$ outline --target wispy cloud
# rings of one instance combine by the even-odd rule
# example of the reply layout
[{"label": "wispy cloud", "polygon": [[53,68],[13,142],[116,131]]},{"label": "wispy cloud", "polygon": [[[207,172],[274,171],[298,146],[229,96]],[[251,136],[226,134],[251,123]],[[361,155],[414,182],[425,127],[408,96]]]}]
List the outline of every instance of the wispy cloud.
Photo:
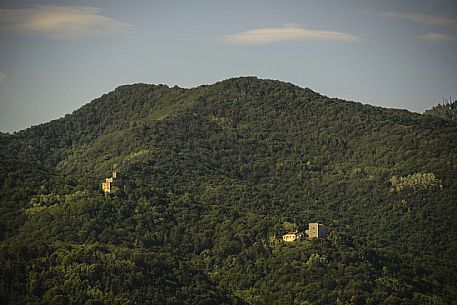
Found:
[{"label": "wispy cloud", "polygon": [[259,28],[233,34],[220,36],[218,37],[218,41],[229,44],[252,45],[256,45],[265,44],[283,41],[312,40],[335,41],[343,41],[356,42],[361,40],[359,37],[346,33],[335,31],[314,30],[302,28],[301,26],[287,24],[282,27],[272,28]]},{"label": "wispy cloud", "polygon": [[397,18],[426,25],[437,26],[457,26],[457,19],[448,18],[446,17],[429,15],[413,14],[406,13],[386,12],[380,12],[379,14],[383,16]]},{"label": "wispy cloud", "polygon": [[5,74],[1,72],[0,73],[0,85],[6,78],[6,74]]},{"label": "wispy cloud", "polygon": [[457,37],[444,34],[440,33],[429,33],[424,35],[418,36],[418,38],[425,41],[434,42],[440,42],[444,41],[457,42]]},{"label": "wispy cloud", "polygon": [[92,7],[60,6],[34,6],[34,7],[14,9],[0,9],[0,30],[20,32],[55,39],[70,39],[83,37],[100,35],[125,31],[129,24],[101,15],[101,9]]}]

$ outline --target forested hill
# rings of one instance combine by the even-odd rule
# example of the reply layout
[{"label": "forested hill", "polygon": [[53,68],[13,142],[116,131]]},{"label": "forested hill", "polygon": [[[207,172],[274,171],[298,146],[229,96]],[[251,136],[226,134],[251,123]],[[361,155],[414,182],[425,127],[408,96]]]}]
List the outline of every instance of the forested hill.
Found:
[{"label": "forested hill", "polygon": [[436,106],[435,106],[431,109],[424,112],[424,114],[429,115],[448,120],[457,121],[457,100],[453,102],[445,104],[440,104]]},{"label": "forested hill", "polygon": [[[143,84],[121,86],[62,118],[12,134],[0,134],[0,304],[457,304],[457,227],[457,123],[439,116],[414,114],[404,110],[388,109],[335,99],[283,82],[243,77],[191,89]],[[330,234],[326,239],[283,243],[280,237],[291,229],[305,230],[310,222],[325,223]],[[117,173],[111,193],[103,194],[100,183],[112,175],[113,168]]]}]

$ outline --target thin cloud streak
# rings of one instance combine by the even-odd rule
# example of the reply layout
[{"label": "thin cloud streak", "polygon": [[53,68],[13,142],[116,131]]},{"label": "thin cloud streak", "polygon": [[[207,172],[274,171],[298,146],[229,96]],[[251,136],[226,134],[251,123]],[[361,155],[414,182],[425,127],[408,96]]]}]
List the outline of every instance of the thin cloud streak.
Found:
[{"label": "thin cloud streak", "polygon": [[6,78],[6,74],[5,74],[1,72],[0,73],[0,85]]},{"label": "thin cloud streak", "polygon": [[419,23],[424,25],[437,26],[457,26],[457,19],[447,18],[447,17],[427,15],[413,14],[404,13],[386,12],[382,12],[378,14],[383,16],[396,18],[406,20],[412,22]]},{"label": "thin cloud streak", "polygon": [[418,36],[419,39],[430,42],[440,42],[444,41],[453,42],[457,42],[457,37],[439,33],[429,33],[424,35]]},{"label": "thin cloud streak", "polygon": [[12,9],[0,9],[0,30],[24,33],[54,39],[73,39],[77,38],[123,32],[131,25],[105,16],[100,14],[101,9],[92,7],[63,6],[35,6],[35,7]]},{"label": "thin cloud streak", "polygon": [[295,25],[287,25],[277,28],[260,28],[232,34],[228,35],[219,36],[217,40],[220,42],[228,44],[251,45],[259,45],[285,41],[313,40],[330,41],[340,41],[357,42],[362,40],[359,37],[349,34],[341,32],[306,29]]}]

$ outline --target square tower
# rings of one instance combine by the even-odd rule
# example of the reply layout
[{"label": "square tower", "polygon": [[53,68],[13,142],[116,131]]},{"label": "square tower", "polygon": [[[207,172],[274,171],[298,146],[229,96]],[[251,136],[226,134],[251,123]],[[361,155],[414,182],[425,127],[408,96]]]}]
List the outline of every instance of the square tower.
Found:
[{"label": "square tower", "polygon": [[325,225],[317,223],[309,223],[309,229],[304,232],[308,235],[309,240],[310,239],[319,238],[325,238],[327,235],[328,231]]}]

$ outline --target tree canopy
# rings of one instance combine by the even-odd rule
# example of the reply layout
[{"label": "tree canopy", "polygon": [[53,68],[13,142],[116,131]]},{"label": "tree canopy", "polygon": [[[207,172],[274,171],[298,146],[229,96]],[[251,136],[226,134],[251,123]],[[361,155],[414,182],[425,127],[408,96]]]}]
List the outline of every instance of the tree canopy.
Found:
[{"label": "tree canopy", "polygon": [[[12,134],[0,134],[0,304],[416,304],[454,304],[457,299],[457,230],[455,224],[457,213],[457,124],[453,120],[401,110],[380,108],[323,96],[311,90],[277,81],[243,77],[191,89],[143,84],[121,86],[62,118]],[[330,229],[327,239],[282,243],[281,236],[291,229],[305,230],[310,222],[324,223]],[[113,168],[117,170],[113,192],[104,194],[100,183],[110,176]]]}]

